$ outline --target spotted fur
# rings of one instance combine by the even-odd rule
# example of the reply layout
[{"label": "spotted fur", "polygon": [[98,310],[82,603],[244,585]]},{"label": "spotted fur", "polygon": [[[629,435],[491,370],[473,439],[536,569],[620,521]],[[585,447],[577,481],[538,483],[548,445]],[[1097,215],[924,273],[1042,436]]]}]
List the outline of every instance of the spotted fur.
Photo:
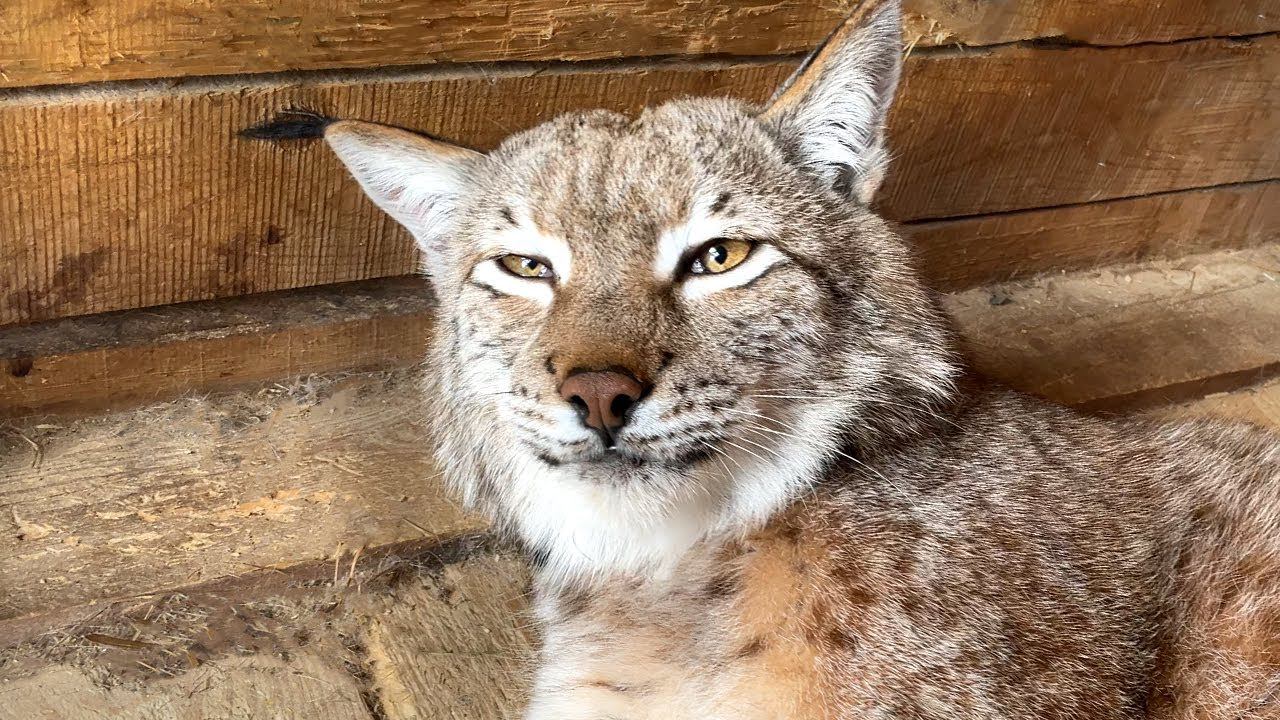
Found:
[{"label": "spotted fur", "polygon": [[[953,353],[948,324],[919,282],[903,241],[866,206],[885,170],[883,121],[900,71],[897,1],[866,2],[768,106],[760,109],[727,99],[680,99],[628,117],[604,111],[571,113],[514,136],[487,155],[367,122],[326,122],[322,133],[371,196],[418,238],[439,302],[438,332],[428,356],[426,397],[442,468],[462,496],[522,543],[536,562],[536,611],[545,637],[528,719],[757,718],[1228,719],[1280,717],[1280,441],[1258,429],[1222,424],[1100,420],[967,378]],[[621,368],[652,386],[608,448],[556,391],[570,372]],[[689,275],[687,255],[717,236],[756,243],[745,263],[721,275]],[[554,270],[553,278],[519,278],[494,264],[503,253],[532,258]]]}]

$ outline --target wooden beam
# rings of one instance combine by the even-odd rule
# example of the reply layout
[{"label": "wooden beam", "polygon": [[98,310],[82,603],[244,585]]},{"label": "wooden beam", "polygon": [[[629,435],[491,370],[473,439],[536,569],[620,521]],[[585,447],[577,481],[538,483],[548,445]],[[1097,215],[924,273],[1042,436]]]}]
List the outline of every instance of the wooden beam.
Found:
[{"label": "wooden beam", "polygon": [[1221,249],[1253,247],[1280,238],[1280,181],[1266,181],[1034,210],[1010,212],[947,220],[903,224],[900,229],[916,250],[919,266],[934,289],[951,292],[984,284],[1020,279],[1048,272],[1071,271],[1125,262],[1175,257]]},{"label": "wooden beam", "polygon": [[889,123],[894,162],[882,194],[881,207],[895,220],[920,220],[1064,205],[1280,177],[1280,144],[1272,141],[1280,132],[1280,86],[1274,69],[1280,61],[1280,38],[1274,35],[1246,41],[1212,40],[1153,46],[1054,49],[1021,47],[929,53],[908,63],[903,85]]},{"label": "wooden beam", "polygon": [[412,372],[392,376],[366,375],[335,383],[293,382],[255,392],[226,394],[207,401],[194,398],[135,411],[74,421],[32,421],[0,429],[0,503],[10,527],[0,537],[0,575],[7,579],[0,597],[0,620],[163,588],[173,588],[262,569],[316,561],[341,564],[361,550],[401,542],[467,534],[483,527],[482,521],[459,510],[446,496],[426,443],[417,385]]},{"label": "wooden beam", "polygon": [[19,326],[0,332],[0,417],[52,412],[84,413],[172,398],[186,392],[224,390],[307,374],[369,371],[417,363],[431,334],[433,302],[424,281],[407,278],[388,279],[294,291],[71,318],[33,326]]},{"label": "wooden beam", "polygon": [[941,301],[955,319],[971,360],[979,370],[1012,386],[1066,404],[1114,410],[1176,402],[1203,394],[1230,389],[1212,381],[1225,377],[1237,387],[1264,379],[1280,366],[1280,245],[1271,244],[1249,250],[1213,253],[990,286],[944,296]]},{"label": "wooden beam", "polygon": [[[852,0],[777,3],[754,0],[611,0],[589,3],[567,3],[550,0],[490,0],[419,3],[370,3],[357,0],[197,3],[180,0],[29,0],[4,8],[0,24],[0,88],[110,80],[466,62],[529,60],[587,60],[640,56],[765,55],[805,52],[819,42],[853,6]],[[1121,44],[1228,35],[1246,35],[1280,30],[1280,12],[1270,0],[1170,0],[1157,4],[1129,0],[1083,3],[1072,0],[1027,2],[907,0],[905,10],[907,41],[918,47],[941,44],[981,45],[1044,38],[1080,43]]]},{"label": "wooden beam", "polygon": [[[790,60],[730,64],[663,64],[564,72],[564,68],[514,68],[488,75],[472,70],[443,70],[282,84],[200,83],[103,93],[16,93],[0,100],[0,323],[2,324],[405,274],[414,269],[415,253],[405,234],[372,206],[327,151],[314,143],[276,147],[237,139],[234,132],[288,106],[310,107],[337,116],[382,120],[488,148],[508,134],[569,109],[600,105],[626,112],[675,96],[706,94],[761,100],[793,69]],[[913,54],[891,132],[897,159],[881,204],[895,220],[964,216],[1270,179],[1280,176],[1280,95],[1271,70],[1280,57],[1280,38],[1206,41],[1130,48],[1053,50],[1007,47],[981,52]]]}]

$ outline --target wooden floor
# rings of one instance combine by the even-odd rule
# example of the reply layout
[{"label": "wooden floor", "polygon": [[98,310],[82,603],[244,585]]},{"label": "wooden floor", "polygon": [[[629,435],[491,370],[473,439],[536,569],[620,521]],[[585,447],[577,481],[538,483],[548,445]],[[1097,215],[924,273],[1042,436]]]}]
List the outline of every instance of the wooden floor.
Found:
[{"label": "wooden floor", "polygon": [[[526,686],[533,637],[524,610],[526,575],[521,562],[486,536],[484,522],[459,510],[444,494],[421,436],[412,367],[367,373],[341,372],[334,361],[323,376],[119,410],[110,414],[17,416],[0,428],[0,507],[10,508],[0,544],[0,718],[421,718],[513,718]],[[976,364],[992,376],[1058,401],[1101,412],[1226,415],[1280,428],[1280,244],[1061,274],[964,290],[943,297]],[[421,287],[393,283],[356,289],[367,299],[356,314],[317,321],[309,332],[320,338],[337,323],[367,340],[394,326],[388,347],[430,335],[429,303],[401,303],[395,293],[416,298]],[[265,343],[281,313],[225,321],[235,331],[168,333],[173,343],[198,343],[207,356],[233,358],[238,336]],[[138,352],[88,338],[80,346],[49,351],[82,369],[108,352]],[[61,385],[59,398],[88,395],[101,379]],[[335,300],[294,295],[291,302],[330,303]],[[389,364],[412,363],[402,351]]]}]

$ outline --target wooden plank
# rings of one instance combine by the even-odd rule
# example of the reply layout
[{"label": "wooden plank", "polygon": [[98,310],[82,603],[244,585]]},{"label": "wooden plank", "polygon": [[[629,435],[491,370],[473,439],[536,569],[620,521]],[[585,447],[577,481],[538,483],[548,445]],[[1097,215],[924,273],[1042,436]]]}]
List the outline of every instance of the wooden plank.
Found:
[{"label": "wooden plank", "polygon": [[1046,39],[1071,44],[1120,45],[1144,42],[1164,42],[1201,37],[1258,34],[1280,30],[1280,9],[1271,0],[1178,0],[1155,3],[1138,0],[1038,0],[1021,2],[932,0],[904,0],[904,21],[908,43],[920,34],[919,43],[981,45],[1026,40]]},{"label": "wooden plank", "polygon": [[1168,400],[1183,400],[1196,383],[1220,376],[1234,376],[1245,386],[1280,361],[1280,248],[1273,244],[1247,250],[1215,253],[987,287],[944,296],[941,301],[954,318],[976,368],[1013,386],[1067,404],[1109,409],[1157,404],[1163,388],[1177,389]]},{"label": "wooden plank", "polygon": [[[236,139],[233,133],[287,106],[308,106],[333,115],[383,120],[488,148],[504,136],[568,109],[600,105],[627,112],[678,95],[703,94],[762,99],[792,70],[791,61],[662,65],[567,73],[543,67],[490,75],[454,70],[297,84],[186,84],[170,90],[12,94],[0,103],[0,273],[0,325],[410,273],[416,256],[405,234],[373,208],[326,150],[311,143],[278,148]],[[1115,49],[1032,50],[1014,47],[955,55],[912,55],[892,131],[897,159],[883,204],[893,219],[909,220],[1049,206],[1280,177],[1280,93],[1273,68],[1280,57],[1280,40],[1270,37],[1246,42],[1209,41]]]},{"label": "wooden plank", "polygon": [[175,720],[202,720],[206,718],[272,718],[280,720],[374,720],[363,703],[356,681],[329,659],[308,652],[290,656],[288,661],[263,655],[243,658],[229,657],[171,678],[163,678],[143,685],[105,686],[99,679],[73,667],[51,666],[25,677],[15,677],[0,685],[0,718],[111,718],[115,720],[153,720],[160,717]]},{"label": "wooden plank", "polygon": [[908,63],[903,86],[891,117],[891,142],[896,157],[882,195],[882,206],[894,220],[919,220],[1062,205],[1280,177],[1280,99],[1280,37],[1273,35],[1246,41],[1213,40],[1141,47],[1056,49],[1012,47],[986,51],[934,52]]},{"label": "wooden plank", "polygon": [[415,278],[389,279],[229,299],[73,318],[0,331],[0,417],[53,412],[94,412],[175,397],[185,392],[225,390],[308,374],[375,370],[412,364],[420,359],[430,334],[433,303],[425,283]]},{"label": "wooden plank", "polygon": [[[821,40],[852,6],[851,0],[778,3],[771,0],[611,0],[589,3],[520,0],[372,3],[362,0],[196,3],[185,0],[30,0],[0,9],[0,88],[109,80],[466,62],[545,60],[589,60],[632,56],[763,55],[805,52]],[[908,0],[905,7],[907,40],[915,45],[957,44],[980,45],[1050,37],[1071,42],[1121,44],[1237,34],[1254,34],[1280,30],[1280,12],[1270,0],[1170,0],[1157,4],[1128,0],[1086,3],[1069,0],[1027,2]]]},{"label": "wooden plank", "polygon": [[484,556],[446,567],[437,575],[397,593],[392,602],[373,597],[361,614],[366,616],[366,644],[372,687],[388,720],[503,720],[517,717],[527,698],[535,645],[526,596],[529,577],[524,563],[516,557]]},{"label": "wooden plank", "polygon": [[934,289],[948,291],[1023,278],[1053,271],[1071,271],[1125,262],[1176,257],[1220,249],[1251,247],[1280,238],[1280,182],[1268,181],[1036,210],[1010,212],[949,220],[903,224],[900,230],[913,244],[921,269]]},{"label": "wooden plank", "polygon": [[1161,409],[1158,414],[1167,417],[1226,418],[1248,421],[1264,427],[1280,430],[1280,381],[1273,380],[1259,385],[1230,392],[1215,393],[1197,400]]},{"label": "wooden plank", "polygon": [[0,536],[1,620],[162,588],[172,588],[260,569],[316,561],[344,564],[356,551],[425,537],[462,535],[484,526],[446,498],[426,445],[415,376],[406,374],[361,376],[348,381],[273,386],[255,393],[233,393],[207,401],[195,398],[141,410],[71,422],[36,419],[0,429],[0,501],[7,530]]}]

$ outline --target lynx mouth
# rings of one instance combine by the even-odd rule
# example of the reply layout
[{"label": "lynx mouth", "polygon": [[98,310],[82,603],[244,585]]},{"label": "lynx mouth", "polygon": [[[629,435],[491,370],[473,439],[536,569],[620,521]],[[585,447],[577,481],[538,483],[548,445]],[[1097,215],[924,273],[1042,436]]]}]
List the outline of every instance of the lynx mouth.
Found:
[{"label": "lynx mouth", "polygon": [[677,470],[686,470],[694,466],[713,461],[720,450],[714,445],[706,443],[659,453],[629,446],[622,442],[607,447],[599,446],[594,449],[567,457],[555,457],[539,452],[539,459],[551,466],[589,471],[593,469],[621,472],[646,468],[663,468]]}]

